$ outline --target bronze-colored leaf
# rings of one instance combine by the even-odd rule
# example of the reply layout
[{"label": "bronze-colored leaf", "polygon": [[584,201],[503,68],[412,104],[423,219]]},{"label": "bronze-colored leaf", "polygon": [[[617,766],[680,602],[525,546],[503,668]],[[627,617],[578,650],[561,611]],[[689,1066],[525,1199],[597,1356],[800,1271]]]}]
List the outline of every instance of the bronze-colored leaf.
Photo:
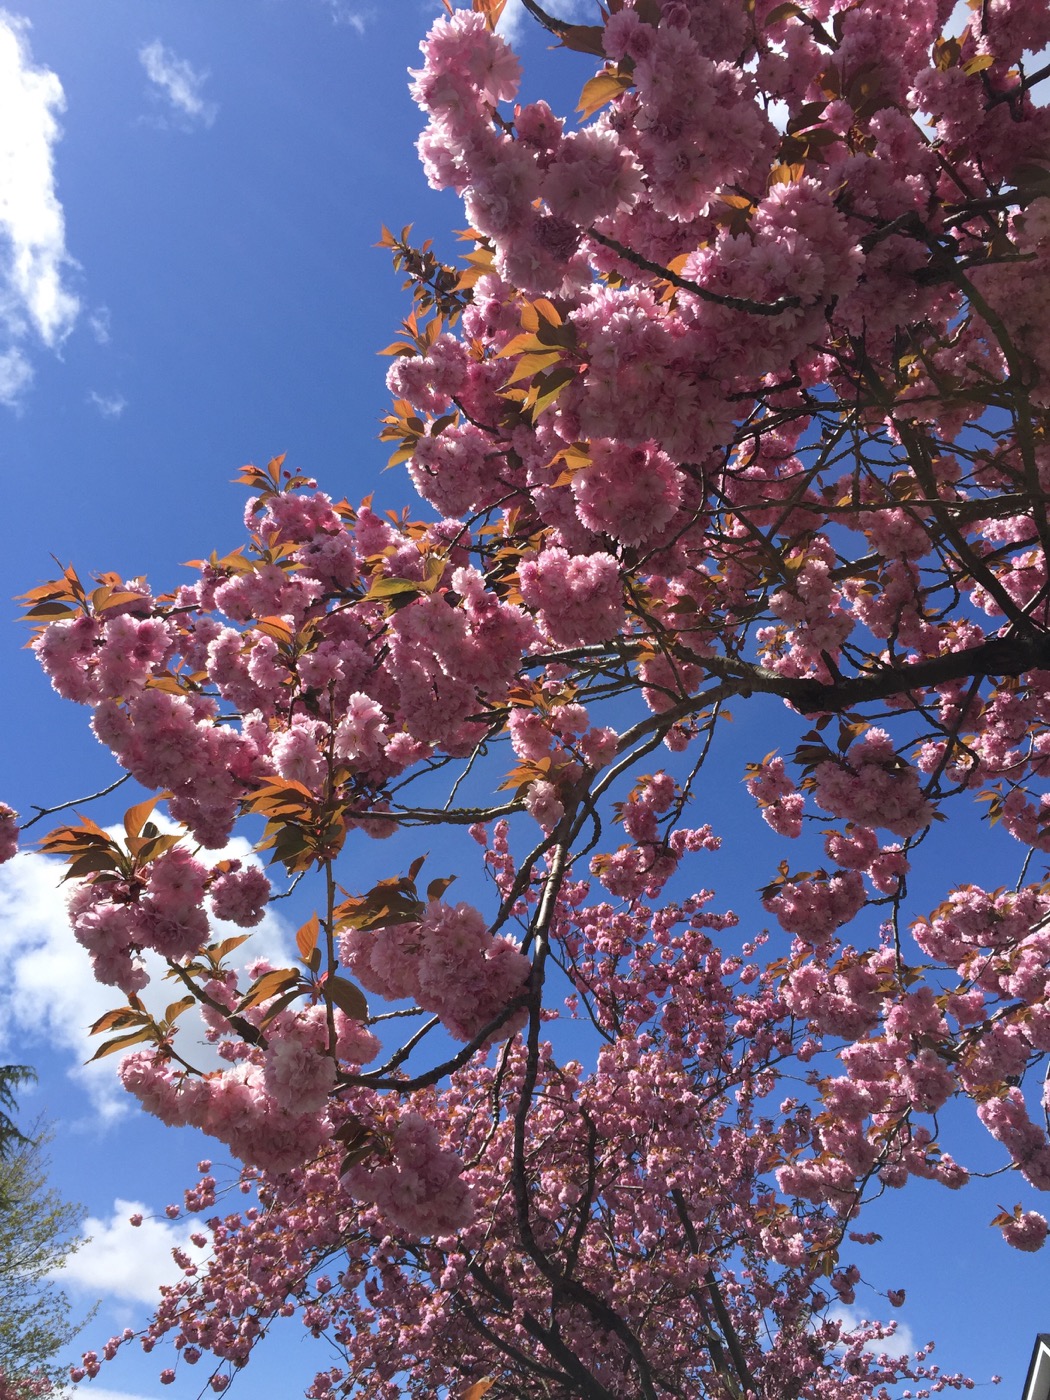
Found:
[{"label": "bronze-colored leaf", "polygon": [[363,1021],[367,1021],[369,1014],[367,1001],[362,991],[355,983],[340,975],[332,974],[323,979],[322,988],[326,996],[352,1019]]},{"label": "bronze-colored leaf", "polygon": [[300,974],[296,969],[274,969],[264,974],[255,981],[238,1005],[237,1011],[241,1012],[285,991],[290,987],[299,983]]},{"label": "bronze-colored leaf", "polygon": [[300,927],[295,936],[296,945],[302,958],[308,962],[317,945],[320,930],[320,926],[317,914],[315,912],[309,920]]},{"label": "bronze-colored leaf", "polygon": [[495,1378],[487,1377],[468,1386],[465,1390],[461,1391],[458,1400],[481,1400],[495,1384]]},{"label": "bronze-colored leaf", "polygon": [[133,1033],[117,1037],[103,1044],[86,1063],[90,1063],[139,1043],[157,1039],[157,1029],[151,1024]]},{"label": "bronze-colored leaf", "polygon": [[585,120],[634,85],[633,79],[614,68],[608,68],[584,83],[576,109]]}]

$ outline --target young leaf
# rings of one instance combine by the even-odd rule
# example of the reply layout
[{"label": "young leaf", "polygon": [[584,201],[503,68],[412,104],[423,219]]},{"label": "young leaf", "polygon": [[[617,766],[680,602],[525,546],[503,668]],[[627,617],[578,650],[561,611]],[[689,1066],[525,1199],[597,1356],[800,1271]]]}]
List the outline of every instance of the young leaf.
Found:
[{"label": "young leaf", "polygon": [[158,1035],[157,1028],[150,1024],[133,1033],[117,1037],[104,1043],[86,1063],[91,1063],[107,1056],[148,1040],[156,1040]]},{"label": "young leaf", "polygon": [[459,1400],[481,1400],[495,1384],[495,1378],[487,1377],[472,1384],[460,1393]]},{"label": "young leaf", "polygon": [[303,960],[308,962],[317,945],[320,928],[318,917],[315,912],[309,920],[300,927],[295,936],[296,945]]},{"label": "young leaf", "polygon": [[321,985],[326,996],[352,1019],[367,1021],[369,1014],[367,1002],[363,993],[353,982],[339,975],[325,976]]},{"label": "young leaf", "polygon": [[116,1029],[142,1024],[149,1019],[146,1014],[126,1006],[106,1012],[90,1026],[90,1034],[97,1034]]},{"label": "young leaf", "polygon": [[300,974],[296,969],[285,968],[272,970],[257,978],[236,1008],[239,1013],[285,991],[293,985],[298,985]]},{"label": "young leaf", "polygon": [[602,107],[633,86],[633,79],[614,69],[607,69],[585,82],[576,109],[584,119],[591,116]]},{"label": "young leaf", "polygon": [[155,795],[129,808],[124,815],[124,827],[127,837],[136,837],[140,835],[143,827],[150,816],[162,794]]}]

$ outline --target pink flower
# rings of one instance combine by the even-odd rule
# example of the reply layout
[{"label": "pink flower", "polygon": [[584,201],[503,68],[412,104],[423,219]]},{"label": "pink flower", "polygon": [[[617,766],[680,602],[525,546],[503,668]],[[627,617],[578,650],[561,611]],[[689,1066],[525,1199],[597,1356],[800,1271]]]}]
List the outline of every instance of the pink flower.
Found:
[{"label": "pink flower", "polygon": [[212,911],[216,918],[234,923],[242,927],[253,927],[262,920],[271,892],[270,882],[262,870],[253,865],[243,869],[232,869],[218,876],[210,885],[209,896]]},{"label": "pink flower", "polygon": [[568,646],[595,643],[611,639],[623,625],[624,617],[618,564],[612,556],[602,552],[572,557],[561,547],[543,550],[536,559],[524,561],[520,569],[521,591],[527,606],[542,610],[543,622],[555,642]]},{"label": "pink flower", "polygon": [[561,820],[564,815],[565,810],[554,785],[545,780],[538,780],[529,785],[525,798],[525,808],[548,836]]},{"label": "pink flower", "polygon": [[19,829],[17,823],[17,813],[4,803],[0,803],[0,864],[10,860],[17,853]]},{"label": "pink flower", "polygon": [[1024,1252],[1035,1252],[1042,1248],[1050,1228],[1045,1217],[1034,1211],[1028,1211],[1018,1215],[1001,1225],[1002,1234],[1007,1243]]}]

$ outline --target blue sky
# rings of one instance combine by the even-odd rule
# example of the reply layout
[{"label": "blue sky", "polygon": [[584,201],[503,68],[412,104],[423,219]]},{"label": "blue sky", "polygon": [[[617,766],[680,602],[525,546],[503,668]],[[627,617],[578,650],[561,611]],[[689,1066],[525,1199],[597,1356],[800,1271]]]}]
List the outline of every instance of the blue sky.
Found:
[{"label": "blue sky", "polygon": [[[381,224],[414,226],[451,255],[464,216],[456,202],[427,190],[412,148],[421,121],[407,95],[405,74],[439,5],[415,0],[42,0],[0,11],[0,452],[7,496],[0,592],[7,599],[54,573],[52,558],[174,585],[181,561],[236,544],[244,490],[230,483],[242,464],[284,451],[334,493],[398,506],[409,497],[401,473],[380,474],[387,453],[376,440],[387,362],[377,356],[409,307],[377,242]],[[42,1081],[24,1108],[55,1120],[54,1184],[89,1210],[93,1237],[69,1277],[78,1304],[103,1301],[77,1346],[99,1345],[121,1326],[139,1326],[187,1228],[155,1218],[138,1234],[124,1224],[134,1208],[154,1217],[179,1196],[208,1145],[188,1132],[174,1133],[123,1105],[109,1063],[85,1072],[85,1025],[109,1006],[65,933],[53,867],[34,855],[0,871],[0,1057],[35,1063]],[[944,1367],[1005,1376],[1004,1395],[1020,1389],[1034,1332],[1048,1328],[1045,1258],[1009,1252],[986,1221],[1020,1193],[1013,1177],[956,1195],[918,1186],[876,1208],[872,1224],[888,1241],[864,1261],[881,1284],[910,1290],[901,1319],[918,1343],[935,1336]],[[23,811],[87,794],[116,776],[111,761],[87,732],[84,713],[51,694],[23,645],[11,605],[1,628],[8,740],[0,753],[0,796]],[[755,742],[724,769],[723,820],[749,840],[746,871],[729,849],[709,874],[725,904],[761,920],[752,889],[762,852],[775,850],[739,788],[742,763],[767,751],[772,709],[751,724]],[[258,1400],[284,1400],[328,1358],[288,1326],[234,1390]],[[974,827],[937,833],[939,890],[986,864],[992,884],[1016,878],[1016,856]],[[105,1400],[196,1396],[204,1374],[183,1368],[175,1387],[158,1386],[159,1359],[132,1352],[82,1391]],[[512,7],[507,20],[523,37],[528,89],[564,111],[573,107],[588,61],[572,54],[552,61]],[[289,933],[271,917],[262,935],[276,949]],[[112,821],[126,803],[116,801],[95,814]]]}]

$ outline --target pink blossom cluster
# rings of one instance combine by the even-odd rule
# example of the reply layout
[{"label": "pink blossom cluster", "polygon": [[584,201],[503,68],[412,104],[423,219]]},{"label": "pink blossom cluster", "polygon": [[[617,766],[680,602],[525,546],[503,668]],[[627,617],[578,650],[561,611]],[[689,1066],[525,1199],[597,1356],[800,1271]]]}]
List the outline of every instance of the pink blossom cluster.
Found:
[{"label": "pink blossom cluster", "polygon": [[[754,1171],[809,1141],[809,1109],[786,1101],[761,1139],[749,1127],[750,1068],[785,1046],[786,1014],[769,981],[745,986],[710,936],[720,923],[698,898],[690,910],[633,905],[625,915],[588,904],[585,886],[563,903],[559,936],[581,988],[594,988],[603,1017],[631,984],[614,970],[632,946],[638,953],[630,976],[650,1004],[650,1019],[608,1045],[590,1072],[540,1047],[530,1190],[535,1249],[554,1245],[560,1220],[574,1220],[581,1272],[590,1293],[636,1328],[647,1355],[706,1380],[708,1352],[698,1348],[695,1366],[676,1341],[715,1278],[741,1348],[769,1385],[791,1376],[850,1400],[863,1400],[863,1348],[887,1329],[849,1329],[814,1318],[810,1299],[820,1277],[818,1260],[836,1231],[819,1209],[798,1204],[775,1212],[769,1188]],[[526,1071],[525,1051],[512,1046],[500,1070],[477,1060],[457,1072],[446,1095],[418,1092],[400,1115],[360,1094],[353,1104],[383,1145],[339,1176],[340,1155],[330,1150],[314,1163],[242,1184],[263,1191],[266,1203],[207,1221],[212,1257],[205,1276],[186,1259],[181,1282],[167,1293],[142,1343],[148,1348],[172,1333],[183,1360],[204,1351],[240,1366],[271,1317],[297,1315],[307,1333],[333,1336],[346,1351],[344,1366],[319,1372],[309,1393],[324,1397],[336,1393],[348,1370],[386,1400],[401,1386],[461,1376],[465,1350],[454,1320],[464,1304],[484,1320],[490,1346],[520,1338],[518,1313],[505,1307],[512,1278],[517,1309],[543,1317],[551,1284],[513,1235],[515,1150],[512,1114],[489,1115],[492,1094],[510,1111]],[[559,1328],[578,1363],[601,1374],[624,1361],[616,1335],[590,1320],[584,1298],[558,1303]],[[729,1224],[763,1218],[762,1242],[748,1266],[766,1304],[756,1311],[733,1271]],[[743,1095],[740,1118],[716,1125],[726,1102],[712,1103],[713,1074],[729,1074]],[[923,1353],[897,1359],[881,1377],[941,1384]],[[842,1298],[857,1287],[861,1271],[847,1259],[832,1280]],[[699,1251],[682,1250],[671,1224],[688,1220]],[[611,1255],[631,1265],[627,1280],[601,1263]],[[584,1207],[591,1191],[600,1192],[604,1210],[592,1218]],[[469,1352],[480,1370],[499,1352]],[[673,970],[676,994],[670,1001],[659,996]],[[340,1248],[338,1273],[325,1262]],[[646,1031],[661,1025],[659,1045]]]},{"label": "pink blossom cluster", "polygon": [[401,1228],[416,1236],[454,1234],[469,1224],[474,1213],[468,1186],[462,1175],[462,1163],[456,1154],[443,1148],[434,1125],[416,1112],[402,1116],[391,1136],[391,1162],[383,1165],[363,1164],[351,1168],[343,1177],[344,1185],[359,1199],[371,1201],[386,1218]]},{"label": "pink blossom cluster", "polygon": [[18,849],[19,828],[17,822],[17,813],[6,804],[0,802],[0,864],[13,858]]},{"label": "pink blossom cluster", "polygon": [[836,816],[870,827],[882,826],[902,837],[913,836],[932,820],[933,807],[921,790],[917,771],[899,759],[889,733],[873,726],[850,746],[841,762],[819,763],[815,773],[814,799],[822,808]]},{"label": "pink blossom cluster", "polygon": [[[57,692],[91,708],[94,733],[206,848],[222,846],[240,814],[265,821],[264,843],[293,877],[325,880],[325,939],[300,930],[304,977],[256,964],[272,998],[206,958],[209,914],[254,926],[267,896],[260,874],[175,846],[81,869],[70,912],[100,979],[138,993],[145,948],[164,956],[192,981],[222,1068],[194,1074],[175,1055],[169,1031],[123,1062],[124,1084],[165,1121],[202,1127],[252,1165],[241,1184],[259,1203],[207,1222],[214,1255],[199,1277],[185,1257],[145,1341],[173,1332],[182,1361],[244,1364],[273,1317],[294,1315],[345,1353],[310,1393],[427,1396],[496,1375],[509,1394],[755,1393],[863,1400],[915,1384],[923,1396],[964,1383],[928,1361],[877,1350],[893,1325],[844,1326],[826,1307],[858,1298],[863,1275],[842,1232],[873,1195],[915,1177],[962,1187],[946,1104],[969,1097],[999,1152],[1033,1190],[1050,1189],[1050,1143],[1023,1077],[1050,1052],[1048,892],[1026,877],[1026,852],[1050,849],[1050,681],[1046,645],[1050,232],[1044,186],[1050,123],[1024,56],[1050,41],[1041,7],[1010,0],[980,5],[947,36],[948,0],[869,4],[624,0],[593,25],[551,22],[598,70],[570,124],[540,99],[516,106],[521,67],[486,5],[437,20],[411,87],[427,123],[418,148],[430,185],[459,195],[476,244],[463,274],[391,237],[418,301],[388,380],[397,401],[383,430],[436,521],[352,509],[276,465],[249,470],[248,547],[200,565],[193,583],[162,599],[136,585],[55,583],[36,600],[37,653]],[[723,816],[717,759],[731,715],[758,695],[785,727],[814,725],[790,765],[773,752],[745,774],[772,841],[802,839],[807,800],[830,820],[806,872],[783,861],[761,899],[788,939],[749,934],[703,890],[655,907],[688,854],[718,847],[711,823],[677,827],[687,796]],[[398,826],[469,826],[501,902],[494,936],[480,911],[387,879],[333,913],[344,843]],[[977,795],[1025,862],[996,892],[961,884],[909,926],[927,827]],[[334,947],[368,993],[400,1003],[384,1025],[432,1012],[377,1071],[378,1036],[338,1003]],[[543,1038],[552,986],[595,1049],[579,1064]],[[996,1223],[1015,1248],[1038,1249],[1045,1218],[1020,1206]],[[468,1049],[429,1055],[436,1021]],[[670,770],[636,777],[662,743]],[[479,796],[509,746],[517,763]],[[628,842],[600,852],[611,817]]]},{"label": "pink blossom cluster", "polygon": [[130,878],[87,878],[75,886],[69,900],[69,917],[74,936],[90,955],[95,978],[104,984],[117,986],[129,997],[143,990],[149,980],[141,956],[148,949],[171,961],[184,961],[199,952],[209,940],[212,930],[204,902],[209,896],[214,916],[247,927],[260,923],[270,894],[270,882],[258,867],[241,868],[240,861],[221,862],[211,871],[183,845],[177,844],[153,857]]},{"label": "pink blossom cluster", "polygon": [[520,569],[522,596],[529,606],[536,609],[543,626],[555,644],[569,647],[611,640],[623,626],[624,616],[618,566],[614,556],[603,552],[573,557],[563,547],[545,549],[536,559],[523,562]]},{"label": "pink blossom cluster", "polygon": [[471,1041],[506,1012],[493,1034],[503,1039],[523,1025],[524,1013],[507,1009],[524,994],[530,970],[529,960],[505,938],[492,936],[481,913],[464,901],[455,905],[431,899],[418,921],[396,924],[374,931],[351,929],[340,936],[340,956],[366,989],[391,1000],[408,998],[438,1016],[448,1031],[459,1040]]},{"label": "pink blossom cluster", "polygon": [[121,1082],[147,1110],[169,1125],[192,1125],[227,1145],[243,1162],[278,1174],[313,1159],[331,1141],[332,1129],[327,1106],[338,1074],[370,1060],[378,1053],[379,1043],[363,1024],[334,1007],[331,1015],[337,1036],[334,1051],[328,1047],[328,1014],[322,1004],[297,1012],[285,1011],[271,1021],[263,1037],[255,1039],[265,1048],[245,1048],[234,1056],[233,1066],[201,1075],[189,1073],[163,1049],[135,1051],[124,1058],[120,1068]]},{"label": "pink blossom cluster", "polygon": [[786,880],[762,901],[775,916],[782,928],[804,944],[816,948],[829,945],[837,929],[851,921],[866,902],[863,881],[858,871],[846,870],[838,874],[822,874]]}]

